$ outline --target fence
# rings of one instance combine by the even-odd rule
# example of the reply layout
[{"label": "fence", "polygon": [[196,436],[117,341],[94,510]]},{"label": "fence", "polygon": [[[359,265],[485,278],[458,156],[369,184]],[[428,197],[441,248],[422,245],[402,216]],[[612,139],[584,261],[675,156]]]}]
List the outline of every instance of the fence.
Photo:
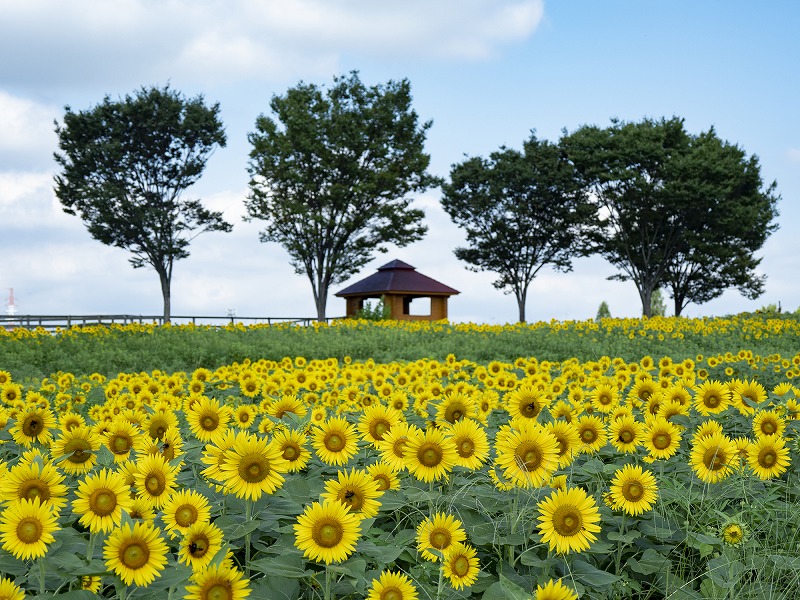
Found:
[{"label": "fence", "polygon": [[[86,326],[120,324],[151,324],[164,325],[164,315],[146,315],[114,314],[112,315],[0,315],[0,327],[11,329],[19,327],[33,329],[40,327],[48,330],[63,329],[75,326]],[[319,319],[315,317],[258,317],[222,316],[183,316],[177,315],[170,318],[171,324],[220,325],[235,324],[240,323],[245,325],[262,324],[292,323],[307,326]],[[324,320],[329,321],[343,317],[331,317]]]}]

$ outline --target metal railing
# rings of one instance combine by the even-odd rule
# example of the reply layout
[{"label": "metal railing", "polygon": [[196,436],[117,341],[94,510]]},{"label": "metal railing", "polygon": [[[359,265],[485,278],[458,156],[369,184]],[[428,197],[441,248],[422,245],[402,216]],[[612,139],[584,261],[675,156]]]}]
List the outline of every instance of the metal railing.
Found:
[{"label": "metal railing", "polygon": [[[29,329],[42,328],[48,330],[65,329],[75,326],[89,326],[119,324],[125,325],[134,323],[164,325],[164,315],[103,314],[105,315],[0,315],[0,326],[9,329],[20,327]],[[245,317],[232,315],[222,316],[194,316],[174,315],[169,319],[173,325],[187,324],[200,325],[217,325],[221,326],[240,323],[244,325],[290,323],[307,326],[319,320],[315,317]],[[328,322],[344,317],[331,317],[324,320]]]}]

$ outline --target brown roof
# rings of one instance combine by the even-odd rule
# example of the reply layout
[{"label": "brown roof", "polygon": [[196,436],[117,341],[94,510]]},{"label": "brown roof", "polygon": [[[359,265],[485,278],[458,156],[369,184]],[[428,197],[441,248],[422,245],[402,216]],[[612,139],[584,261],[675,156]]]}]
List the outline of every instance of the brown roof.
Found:
[{"label": "brown roof", "polygon": [[420,295],[454,295],[460,292],[416,271],[415,267],[399,260],[394,260],[379,268],[377,272],[365,278],[336,293],[337,297],[357,296],[370,294],[407,292]]}]

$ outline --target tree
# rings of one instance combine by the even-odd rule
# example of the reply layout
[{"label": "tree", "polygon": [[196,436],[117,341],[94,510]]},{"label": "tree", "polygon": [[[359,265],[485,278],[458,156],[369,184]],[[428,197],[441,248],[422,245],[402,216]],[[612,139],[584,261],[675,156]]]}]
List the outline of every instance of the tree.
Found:
[{"label": "tree", "polygon": [[607,303],[604,299],[599,306],[595,319],[598,322],[605,318],[611,318],[610,310]]},{"label": "tree", "polygon": [[525,321],[525,308],[528,286],[542,267],[549,265],[557,270],[570,271],[572,258],[581,251],[581,229],[593,214],[573,170],[558,146],[532,136],[524,145],[523,152],[505,148],[491,154],[488,159],[474,157],[452,167],[450,181],[443,186],[442,206],[456,224],[465,230],[468,247],[455,249],[456,256],[469,264],[474,271],[491,271],[500,275],[493,285],[515,295],[518,306],[520,323]]},{"label": "tree", "polygon": [[325,319],[328,292],[330,286],[344,281],[371,260],[373,251],[386,252],[385,243],[403,246],[422,238],[427,229],[421,222],[425,214],[421,210],[410,207],[412,200],[408,195],[435,185],[438,181],[426,172],[430,158],[424,151],[425,135],[432,122],[419,123],[417,114],[411,107],[410,83],[406,80],[366,88],[354,71],[348,77],[337,76],[328,90],[302,82],[282,96],[274,96],[270,103],[275,119],[262,115],[256,120],[256,130],[250,133],[250,194],[245,202],[246,220],[263,219],[268,223],[260,235],[261,242],[277,242],[286,249],[296,273],[309,277],[319,320]]},{"label": "tree", "polygon": [[56,123],[60,152],[55,154],[55,160],[64,170],[55,177],[55,193],[66,213],[80,216],[92,237],[106,244],[125,249],[133,253],[130,262],[135,269],[150,265],[158,273],[162,289],[164,321],[170,321],[171,283],[174,261],[188,257],[188,245],[197,234],[208,231],[230,231],[233,226],[223,220],[221,213],[208,211],[199,200],[183,200],[182,193],[199,179],[210,155],[217,146],[225,147],[226,139],[219,117],[219,104],[206,107],[202,95],[188,100],[167,86],[163,88],[145,88],[114,102],[107,95],[102,103],[86,111],[74,112],[67,105],[62,126]]},{"label": "tree", "polygon": [[664,299],[663,294],[660,288],[656,288],[653,292],[651,296],[651,307],[650,312],[651,316],[657,316],[664,317],[666,314],[666,305]]}]

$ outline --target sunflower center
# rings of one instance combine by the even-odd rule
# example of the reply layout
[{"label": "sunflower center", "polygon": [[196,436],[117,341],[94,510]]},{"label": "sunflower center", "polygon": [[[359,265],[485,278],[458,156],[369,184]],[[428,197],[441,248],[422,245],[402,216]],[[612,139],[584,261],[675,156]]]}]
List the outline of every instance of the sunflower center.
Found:
[{"label": "sunflower center", "polygon": [[459,455],[463,458],[468,458],[472,456],[475,451],[475,447],[473,442],[468,439],[464,439],[459,443],[458,447],[458,451]]},{"label": "sunflower center", "polygon": [[758,464],[762,467],[767,468],[771,467],[775,465],[777,461],[777,455],[774,450],[770,449],[765,449],[760,452],[758,456]]},{"label": "sunflower center", "polygon": [[49,486],[44,481],[37,479],[24,482],[19,488],[18,497],[21,499],[30,499],[39,498],[43,502],[50,500],[50,493]]},{"label": "sunflower center", "polygon": [[448,422],[453,423],[463,418],[464,414],[464,407],[459,404],[448,408],[445,414],[445,418]]},{"label": "sunflower center", "polygon": [[671,444],[672,440],[671,436],[667,433],[659,433],[652,437],[652,443],[655,448],[659,450],[663,450],[668,448]]},{"label": "sunflower center", "polygon": [[567,505],[557,509],[553,515],[552,521],[555,531],[562,536],[569,537],[577,535],[581,530],[583,524],[581,514],[575,507]]},{"label": "sunflower center", "polygon": [[324,440],[324,444],[327,450],[335,452],[341,451],[344,447],[345,444],[342,435],[336,432],[330,432],[326,434]]},{"label": "sunflower center", "polygon": [[523,417],[531,419],[536,418],[540,411],[539,404],[535,401],[531,401],[525,402],[520,406],[520,413]]},{"label": "sunflower center", "polygon": [[364,501],[363,495],[359,493],[359,491],[353,488],[342,488],[338,495],[338,499],[351,507],[353,511],[357,511],[362,508]]},{"label": "sunflower center", "polygon": [[200,421],[200,426],[206,431],[213,431],[217,429],[219,423],[219,419],[217,415],[205,415]]},{"label": "sunflower center", "polygon": [[431,546],[439,550],[443,550],[449,546],[451,542],[451,536],[449,531],[439,529],[432,532],[429,537]]},{"label": "sunflower center", "polygon": [[145,486],[149,494],[156,496],[160,495],[166,490],[166,481],[164,475],[160,473],[152,473],[145,479]]},{"label": "sunflower center", "polygon": [[97,489],[90,495],[89,505],[92,512],[101,517],[111,514],[115,509],[117,505],[117,500],[116,495],[107,489]]},{"label": "sunflower center", "polygon": [[209,546],[209,542],[207,538],[203,537],[197,537],[192,540],[189,546],[189,553],[192,557],[197,558],[201,558],[207,553]]},{"label": "sunflower center", "polygon": [[470,563],[467,557],[460,555],[451,562],[451,569],[453,573],[457,576],[461,578],[465,577],[470,571]]},{"label": "sunflower center", "polygon": [[743,537],[743,533],[740,527],[735,524],[733,524],[726,527],[724,533],[724,539],[729,543],[738,543]]},{"label": "sunflower center", "polygon": [[642,499],[644,495],[644,488],[640,482],[636,481],[632,481],[627,483],[623,487],[623,495],[627,501],[632,502],[636,502]]},{"label": "sunflower center", "polygon": [[197,521],[199,514],[195,506],[187,504],[179,507],[175,514],[175,520],[178,525],[182,527],[188,527]]},{"label": "sunflower center", "polygon": [[443,458],[443,454],[442,450],[438,445],[432,444],[426,444],[421,446],[417,454],[419,462],[426,467],[434,467],[440,464]]},{"label": "sunflower center", "polygon": [[284,449],[282,455],[284,459],[288,461],[292,461],[297,459],[299,455],[299,451],[295,446],[291,445],[287,445]]},{"label": "sunflower center", "polygon": [[598,396],[598,400],[599,404],[606,406],[611,404],[612,402],[612,398],[610,395],[606,394],[602,394]]},{"label": "sunflower center", "polygon": [[342,526],[338,521],[331,520],[327,520],[318,524],[313,534],[314,542],[318,545],[327,548],[331,548],[339,544],[343,537],[344,533]]},{"label": "sunflower center", "polygon": [[407,437],[403,437],[399,438],[393,443],[392,450],[393,454],[399,458],[403,458],[404,456],[405,447],[407,442]]},{"label": "sunflower center", "polygon": [[91,450],[91,446],[85,439],[73,439],[65,447],[65,454],[69,456],[68,460],[73,463],[80,464],[84,463],[91,459],[92,455]]},{"label": "sunflower center", "polygon": [[147,545],[137,540],[127,542],[127,544],[121,548],[119,555],[119,560],[127,569],[136,570],[142,568],[148,563],[150,553]]},{"label": "sunflower center", "polygon": [[24,544],[33,544],[40,540],[43,530],[43,524],[37,519],[32,517],[28,517],[21,520],[18,524],[16,530],[18,540]]},{"label": "sunflower center", "polygon": [[239,420],[241,423],[245,423],[249,422],[250,418],[250,417],[249,413],[245,412],[244,412],[239,415]]},{"label": "sunflower center", "polygon": [[542,462],[542,455],[538,447],[532,446],[524,446],[519,448],[515,454],[517,459],[517,463],[524,469],[530,472],[535,471],[538,469]]},{"label": "sunflower center", "polygon": [[132,438],[130,436],[118,434],[114,436],[110,449],[116,454],[125,454],[129,452],[133,444]]},{"label": "sunflower center", "polygon": [[720,397],[714,394],[708,394],[704,399],[704,404],[710,408],[714,408],[720,405],[721,401]]},{"label": "sunflower center", "polygon": [[391,485],[391,481],[386,475],[382,474],[374,475],[374,480],[378,482],[378,491],[385,491],[389,489]]},{"label": "sunflower center", "polygon": [[258,454],[251,454],[242,458],[238,470],[240,477],[245,481],[249,483],[258,483],[264,480],[270,474],[270,469],[269,460]]},{"label": "sunflower center", "polygon": [[34,437],[41,433],[43,424],[38,415],[31,415],[26,417],[24,421],[23,420],[22,430],[25,435],[29,437]]},{"label": "sunflower center", "polygon": [[628,444],[632,442],[635,438],[634,434],[630,430],[624,429],[619,432],[618,437],[619,441],[623,443]]},{"label": "sunflower center", "polygon": [[377,420],[372,426],[370,432],[375,440],[382,440],[384,435],[390,430],[391,426],[389,422],[385,420]]},{"label": "sunflower center", "polygon": [[404,600],[403,592],[396,587],[392,586],[393,587],[384,588],[381,593],[378,600]]},{"label": "sunflower center", "polygon": [[724,452],[718,447],[713,447],[706,450],[703,459],[704,466],[710,470],[718,470],[724,467],[726,463]]},{"label": "sunflower center", "polygon": [[772,435],[776,433],[778,429],[777,425],[774,421],[766,420],[761,423],[761,430],[764,435]]},{"label": "sunflower center", "polygon": [[591,428],[586,428],[581,431],[581,439],[583,443],[587,444],[591,444],[595,442],[598,438],[598,432]]}]

